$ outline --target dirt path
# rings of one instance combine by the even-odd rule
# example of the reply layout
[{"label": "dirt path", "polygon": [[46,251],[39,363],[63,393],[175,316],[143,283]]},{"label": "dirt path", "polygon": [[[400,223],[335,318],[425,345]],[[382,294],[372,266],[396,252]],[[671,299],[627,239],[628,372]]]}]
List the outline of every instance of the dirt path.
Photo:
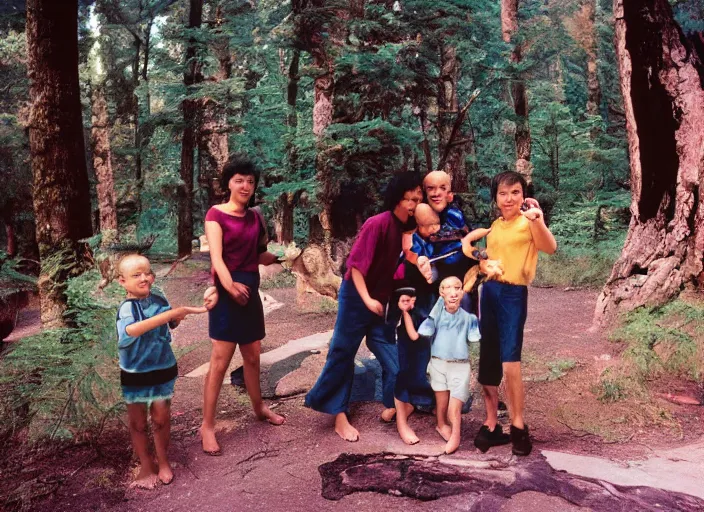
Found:
[{"label": "dirt path", "polygon": [[[662,503],[659,510],[686,508],[704,510],[704,501],[646,488],[616,488],[601,484],[597,479],[570,477],[549,467],[540,450],[554,450],[626,461],[647,456],[657,447],[679,447],[702,439],[701,407],[662,403],[655,405],[630,401],[607,404],[599,401],[594,390],[602,371],[617,360],[621,348],[607,340],[604,334],[588,332],[596,293],[532,288],[530,294],[524,354],[528,420],[536,443],[531,456],[518,460],[503,446],[480,456],[471,444],[483,418],[482,404],[475,390],[474,410],[464,416],[461,449],[452,457],[441,456],[443,443],[434,430],[434,420],[430,415],[416,414],[411,419],[422,444],[407,448],[396,435],[395,426],[379,422],[380,403],[353,403],[352,420],[362,433],[359,443],[345,443],[332,433],[330,419],[303,407],[302,395],[272,401],[277,411],[287,414],[287,424],[277,428],[253,419],[246,396],[240,389],[224,385],[219,405],[219,439],[225,455],[212,458],[201,453],[197,430],[201,416],[202,379],[184,376],[208,360],[207,316],[190,317],[176,330],[174,342],[179,357],[180,375],[173,404],[173,456],[176,478],[172,484],[153,491],[126,490],[132,467],[125,429],[114,430],[101,452],[111,454],[85,464],[44,506],[56,510],[172,510],[176,511],[263,510],[395,510],[585,510],[637,509],[643,497]],[[267,335],[263,350],[268,351],[299,337],[333,328],[334,314],[313,305],[297,306],[293,289],[266,290],[285,306],[267,315]],[[205,282],[188,266],[170,277],[164,286],[173,304],[192,301],[201,293]],[[317,376],[325,357],[321,354],[310,358],[307,372]],[[74,451],[64,457],[81,462],[83,452]],[[382,454],[413,455],[409,460]],[[426,475],[413,484],[410,474]],[[338,458],[343,453],[356,454],[358,458]],[[429,484],[434,478],[444,484],[436,488]],[[67,461],[66,472],[74,467]]]}]

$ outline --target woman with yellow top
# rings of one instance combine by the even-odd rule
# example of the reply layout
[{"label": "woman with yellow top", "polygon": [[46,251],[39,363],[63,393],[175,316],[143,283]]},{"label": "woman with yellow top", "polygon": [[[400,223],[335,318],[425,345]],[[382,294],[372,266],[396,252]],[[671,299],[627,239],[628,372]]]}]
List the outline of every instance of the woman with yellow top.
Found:
[{"label": "woman with yellow top", "polygon": [[[535,276],[539,250],[552,255],[557,247],[556,240],[545,224],[543,213],[537,201],[532,198],[526,199],[527,183],[521,175],[515,172],[503,172],[493,178],[491,186],[491,194],[502,215],[491,225],[491,231],[487,237],[487,255],[492,260],[500,260],[504,273],[495,280],[486,281],[482,287],[480,303],[480,322],[481,338],[478,380],[483,387],[486,413],[486,419],[474,441],[475,446],[483,452],[494,446],[511,443],[513,453],[517,455],[528,455],[533,447],[523,418],[524,404],[524,390],[520,366],[524,327],[527,314],[527,287]],[[510,436],[503,433],[501,426],[497,424],[498,389],[502,376],[505,374],[511,424]]]}]

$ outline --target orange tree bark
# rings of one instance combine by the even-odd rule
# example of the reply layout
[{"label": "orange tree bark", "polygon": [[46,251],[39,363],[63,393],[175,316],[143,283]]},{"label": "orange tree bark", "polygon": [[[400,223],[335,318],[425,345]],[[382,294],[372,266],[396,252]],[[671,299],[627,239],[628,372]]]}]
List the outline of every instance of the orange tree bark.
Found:
[{"label": "orange tree bark", "polygon": [[68,277],[82,270],[85,250],[79,240],[92,235],[90,196],[85,157],[78,75],[77,0],[27,0],[26,27],[31,108],[28,125],[33,183],[33,203],[41,266],[39,285],[42,323],[47,327],[62,326],[65,307],[64,286]]},{"label": "orange tree bark", "polygon": [[681,29],[674,20],[668,0],[614,0],[616,49],[627,123],[631,171],[632,198],[631,207],[632,217],[625,245],[599,298],[595,313],[595,322],[605,324],[619,311],[625,311],[647,304],[662,304],[678,294],[686,286],[702,286],[704,246],[704,188],[702,182],[704,175],[704,70],[701,57],[690,46]]},{"label": "orange tree bark", "polygon": [[[515,144],[516,152],[516,170],[524,176],[530,185],[532,181],[532,166],[530,162],[532,146],[528,115],[528,101],[524,81],[519,78],[510,81],[510,95],[516,119]],[[518,0],[501,0],[501,16],[503,41],[510,44],[518,32]],[[520,63],[522,59],[522,48],[520,44],[514,44],[510,59],[512,63]]]},{"label": "orange tree bark", "polygon": [[105,247],[118,239],[118,227],[115,195],[108,122],[108,107],[103,86],[98,85],[93,88],[91,100],[92,117],[91,140],[93,159],[93,164],[97,180],[97,194],[99,213],[99,226],[102,237],[101,244]]}]

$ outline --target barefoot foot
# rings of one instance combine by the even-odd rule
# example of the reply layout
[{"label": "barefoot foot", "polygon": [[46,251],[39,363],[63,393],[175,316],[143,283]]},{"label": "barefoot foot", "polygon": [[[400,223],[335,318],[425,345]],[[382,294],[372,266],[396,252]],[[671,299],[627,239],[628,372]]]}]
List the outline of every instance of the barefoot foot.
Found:
[{"label": "barefoot foot", "polygon": [[448,425],[441,425],[443,426],[438,426],[437,425],[436,430],[439,434],[445,441],[449,441],[451,436],[452,430],[450,426]]},{"label": "barefoot foot", "polygon": [[271,424],[275,426],[279,426],[284,424],[286,419],[284,415],[279,415],[271,411],[266,405],[263,405],[257,409],[255,409],[255,413],[258,419],[263,421],[266,420]]},{"label": "barefoot foot", "polygon": [[354,442],[358,441],[359,437],[359,432],[350,424],[346,414],[345,413],[341,413],[336,416],[335,421],[335,431],[344,441]]},{"label": "barefoot foot", "polygon": [[171,467],[168,464],[160,468],[158,474],[158,478],[161,483],[165,485],[169,485],[173,481],[174,475]]},{"label": "barefoot foot", "polygon": [[445,448],[445,452],[446,454],[450,454],[456,451],[459,446],[460,442],[460,440],[459,436],[452,436],[448,441]]},{"label": "barefoot foot", "polygon": [[383,411],[382,410],[381,417],[382,421],[389,423],[389,422],[393,421],[394,418],[396,414],[396,409],[394,408],[388,408]]},{"label": "barefoot foot", "polygon": [[202,439],[202,449],[206,454],[216,456],[221,454],[220,447],[216,439],[214,429],[212,429],[201,426],[200,432]]},{"label": "barefoot foot", "polygon": [[407,426],[403,427],[398,427],[398,431],[401,438],[404,442],[409,445],[413,445],[419,443],[419,439],[411,428]]},{"label": "barefoot foot", "polygon": [[131,488],[138,488],[150,490],[155,488],[158,482],[158,478],[157,474],[153,470],[153,468],[146,468],[142,467],[139,472],[135,479],[129,486]]}]

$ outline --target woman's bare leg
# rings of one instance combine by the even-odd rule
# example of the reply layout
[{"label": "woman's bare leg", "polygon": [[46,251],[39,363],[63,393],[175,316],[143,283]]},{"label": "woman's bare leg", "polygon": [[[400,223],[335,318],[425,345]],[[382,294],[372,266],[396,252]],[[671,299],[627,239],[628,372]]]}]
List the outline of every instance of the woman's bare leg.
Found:
[{"label": "woman's bare leg", "polygon": [[245,385],[251,401],[256,416],[261,420],[266,420],[273,425],[282,425],[285,421],[285,417],[272,412],[262,400],[260,380],[260,358],[261,342],[258,341],[244,345],[240,345],[240,349],[243,359]]},{"label": "woman's bare leg", "polygon": [[236,348],[236,343],[214,340],[212,340],[211,356],[209,369],[206,375],[204,389],[203,420],[200,430],[202,438],[202,446],[203,450],[209,453],[215,453],[219,452],[220,448],[215,436],[215,418],[217,402],[225,375]]}]

